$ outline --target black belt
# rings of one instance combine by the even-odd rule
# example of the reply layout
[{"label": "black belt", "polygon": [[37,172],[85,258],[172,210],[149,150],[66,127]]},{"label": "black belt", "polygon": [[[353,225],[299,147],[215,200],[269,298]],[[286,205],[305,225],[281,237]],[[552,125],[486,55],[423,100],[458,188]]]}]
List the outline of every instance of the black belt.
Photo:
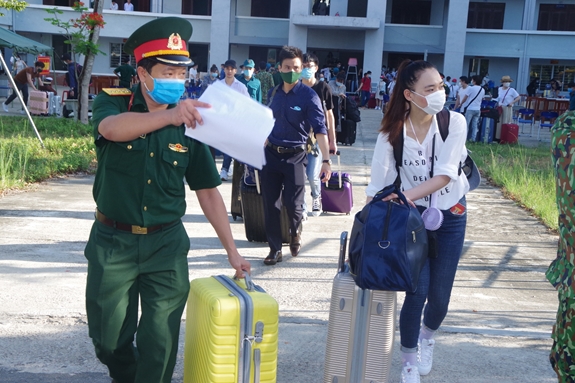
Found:
[{"label": "black belt", "polygon": [[173,225],[178,222],[178,220],[165,224],[157,225],[149,227],[143,227],[121,223],[113,220],[107,217],[98,210],[96,210],[95,218],[104,225],[115,228],[119,230],[129,232],[133,234],[150,234],[157,231],[168,227]]},{"label": "black belt", "polygon": [[290,153],[298,153],[302,152],[306,149],[303,145],[292,147],[284,147],[275,145],[269,142],[268,141],[267,146],[273,150],[276,151],[281,154]]}]

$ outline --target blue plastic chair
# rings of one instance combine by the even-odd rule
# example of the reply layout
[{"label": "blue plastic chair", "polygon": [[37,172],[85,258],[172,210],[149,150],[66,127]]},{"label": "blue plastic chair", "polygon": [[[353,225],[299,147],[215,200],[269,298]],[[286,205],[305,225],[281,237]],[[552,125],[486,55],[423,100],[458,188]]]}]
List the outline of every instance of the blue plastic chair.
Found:
[{"label": "blue plastic chair", "polygon": [[554,124],[556,119],[559,115],[557,112],[549,111],[543,111],[545,112],[541,112],[539,124],[538,135],[537,139],[540,140],[540,136],[541,128],[552,128]]},{"label": "blue plastic chair", "polygon": [[530,124],[530,131],[529,136],[533,135],[532,134],[533,127],[534,121],[534,113],[535,113],[534,109],[520,109],[518,113],[518,121],[517,119],[518,124],[522,124],[521,130],[521,134],[525,134],[523,132],[524,124]]}]

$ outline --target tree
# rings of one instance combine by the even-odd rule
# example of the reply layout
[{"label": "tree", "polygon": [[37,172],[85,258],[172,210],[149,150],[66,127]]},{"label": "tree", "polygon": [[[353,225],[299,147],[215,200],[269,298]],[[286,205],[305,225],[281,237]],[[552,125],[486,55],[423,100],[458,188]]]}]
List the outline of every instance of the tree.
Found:
[{"label": "tree", "polygon": [[98,42],[100,29],[104,27],[104,22],[102,13],[104,2],[103,0],[95,0],[93,12],[89,12],[89,8],[85,7],[83,2],[75,2],[73,5],[73,10],[80,13],[80,17],[71,19],[68,21],[63,21],[58,18],[63,12],[56,8],[46,10],[55,17],[44,19],[63,30],[63,34],[66,38],[65,43],[70,45],[71,51],[71,56],[74,63],[77,63],[76,56],[80,55],[84,56],[84,64],[80,72],[73,71],[79,85],[77,99],[78,97],[78,106],[77,108],[79,116],[74,116],[83,123],[88,124],[89,87],[94,61],[97,54],[106,54],[99,49]]},{"label": "tree", "polygon": [[[27,2],[22,0],[0,0],[0,8],[8,10],[13,10],[19,12],[25,9],[27,5]],[[4,13],[0,12],[0,17],[6,16],[4,14]]]}]

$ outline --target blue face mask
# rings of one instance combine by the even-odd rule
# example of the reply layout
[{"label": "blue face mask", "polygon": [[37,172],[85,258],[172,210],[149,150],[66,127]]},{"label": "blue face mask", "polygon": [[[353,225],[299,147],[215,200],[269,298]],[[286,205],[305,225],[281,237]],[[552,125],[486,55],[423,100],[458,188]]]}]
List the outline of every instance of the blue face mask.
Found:
[{"label": "blue face mask", "polygon": [[251,78],[251,71],[249,70],[244,70],[243,72],[244,76],[249,78],[250,76]]},{"label": "blue face mask", "polygon": [[150,75],[154,82],[154,87],[152,91],[149,90],[145,82],[143,82],[148,94],[152,99],[155,102],[159,104],[173,104],[177,103],[185,90],[185,79],[155,79]]},{"label": "blue face mask", "polygon": [[321,78],[318,80],[323,81],[326,79],[324,77],[319,77]]},{"label": "blue face mask", "polygon": [[312,78],[314,74],[312,70],[309,68],[303,68],[301,74],[301,78],[308,80]]}]

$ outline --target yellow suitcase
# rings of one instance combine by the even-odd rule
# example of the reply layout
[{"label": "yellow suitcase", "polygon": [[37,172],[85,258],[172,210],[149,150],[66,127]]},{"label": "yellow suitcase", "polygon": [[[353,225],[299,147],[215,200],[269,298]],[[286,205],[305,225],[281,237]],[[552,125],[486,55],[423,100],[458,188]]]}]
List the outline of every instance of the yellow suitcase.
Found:
[{"label": "yellow suitcase", "polygon": [[238,280],[225,276],[212,276],[214,277],[196,279],[191,282],[187,305],[184,362],[184,383],[276,383],[277,370],[278,331],[279,311],[277,302],[261,288],[253,283],[249,277],[245,280]]}]

